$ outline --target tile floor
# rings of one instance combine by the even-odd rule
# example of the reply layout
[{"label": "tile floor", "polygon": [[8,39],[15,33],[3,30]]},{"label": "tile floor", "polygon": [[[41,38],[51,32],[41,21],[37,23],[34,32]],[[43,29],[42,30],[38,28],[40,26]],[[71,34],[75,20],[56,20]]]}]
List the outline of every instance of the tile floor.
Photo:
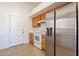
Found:
[{"label": "tile floor", "polygon": [[57,46],[56,47],[56,55],[59,56],[75,56],[75,50],[70,49],[68,48]]},{"label": "tile floor", "polygon": [[0,51],[0,56],[45,56],[45,55],[44,51],[43,51],[38,48],[31,46],[33,45],[28,44],[26,45],[20,45],[13,47],[1,50]]}]

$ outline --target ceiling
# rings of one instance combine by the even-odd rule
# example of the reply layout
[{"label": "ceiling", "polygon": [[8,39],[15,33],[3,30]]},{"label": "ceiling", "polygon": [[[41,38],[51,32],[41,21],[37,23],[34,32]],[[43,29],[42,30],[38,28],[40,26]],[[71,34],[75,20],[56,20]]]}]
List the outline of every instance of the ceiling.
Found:
[{"label": "ceiling", "polygon": [[34,8],[40,4],[42,2],[26,2],[29,4],[33,6]]}]

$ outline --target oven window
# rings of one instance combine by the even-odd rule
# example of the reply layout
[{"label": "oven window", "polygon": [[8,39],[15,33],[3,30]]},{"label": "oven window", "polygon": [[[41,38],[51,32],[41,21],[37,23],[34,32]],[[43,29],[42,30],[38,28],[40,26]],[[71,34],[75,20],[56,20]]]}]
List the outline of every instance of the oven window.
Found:
[{"label": "oven window", "polygon": [[39,39],[39,36],[35,36],[35,40],[37,41],[41,41]]}]

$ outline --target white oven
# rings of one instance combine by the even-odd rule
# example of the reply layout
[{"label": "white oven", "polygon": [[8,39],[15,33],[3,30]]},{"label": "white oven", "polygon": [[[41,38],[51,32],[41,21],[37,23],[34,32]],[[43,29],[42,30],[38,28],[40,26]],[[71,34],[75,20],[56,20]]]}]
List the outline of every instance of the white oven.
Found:
[{"label": "white oven", "polygon": [[35,32],[34,35],[34,46],[41,49],[41,32]]}]

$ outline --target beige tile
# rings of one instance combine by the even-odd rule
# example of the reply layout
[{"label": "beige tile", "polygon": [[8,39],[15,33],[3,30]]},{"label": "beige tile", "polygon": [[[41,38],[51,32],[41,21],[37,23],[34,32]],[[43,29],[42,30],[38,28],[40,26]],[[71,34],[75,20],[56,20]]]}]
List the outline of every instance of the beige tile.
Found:
[{"label": "beige tile", "polygon": [[16,48],[14,47],[12,47],[7,49],[1,50],[1,54],[0,55],[10,56],[8,55],[13,56],[17,55],[16,52]]},{"label": "beige tile", "polygon": [[0,56],[8,56],[8,53],[0,53]]},{"label": "beige tile", "polygon": [[7,49],[9,48],[0,50],[0,53],[4,53],[10,49]]},{"label": "beige tile", "polygon": [[[45,52],[41,50],[40,49],[33,46],[29,44],[24,44],[26,45],[20,45],[6,49],[0,50],[0,56],[45,56]],[[58,56],[62,56],[60,55],[64,56],[69,55],[70,56],[74,55],[74,51],[66,48],[60,47],[56,47],[56,51]]]},{"label": "beige tile", "polygon": [[0,56],[44,56],[45,55],[43,51],[29,44],[25,45],[19,45],[15,47],[7,48],[9,49],[0,50]]}]

